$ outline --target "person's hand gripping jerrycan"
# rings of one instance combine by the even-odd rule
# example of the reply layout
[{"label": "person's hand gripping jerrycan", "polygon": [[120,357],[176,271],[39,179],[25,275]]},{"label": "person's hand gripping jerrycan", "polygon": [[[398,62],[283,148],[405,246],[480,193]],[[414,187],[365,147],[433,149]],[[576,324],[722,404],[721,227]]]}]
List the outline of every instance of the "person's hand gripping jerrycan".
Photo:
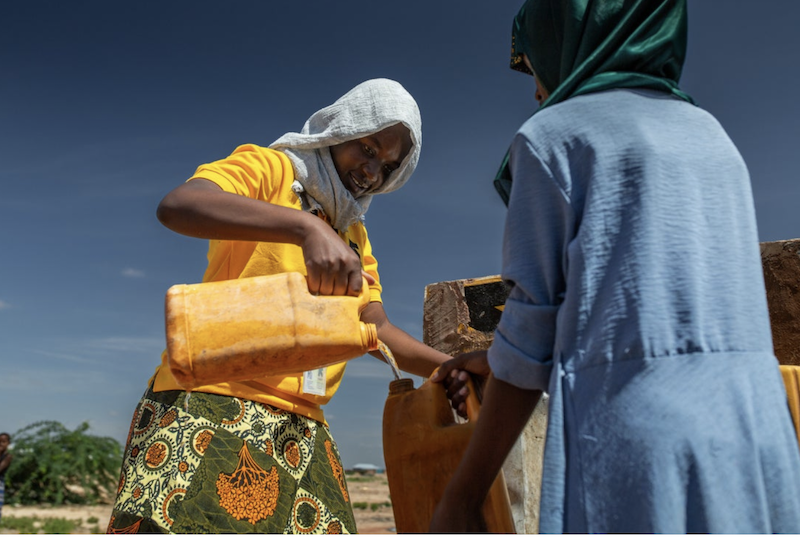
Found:
[{"label": "person's hand gripping jerrycan", "polygon": [[263,376],[294,374],[324,367],[360,356],[379,347],[375,324],[360,322],[360,314],[369,302],[369,287],[365,279],[360,296],[314,296],[309,293],[305,276],[295,272],[281,274],[186,285],[176,285],[167,290],[165,307],[168,361],[170,369],[177,382],[187,390],[210,384],[248,380]]},{"label": "person's hand gripping jerrycan", "polygon": [[[468,423],[457,423],[446,394],[444,384],[427,381],[415,390],[412,379],[401,379],[390,382],[390,392],[385,404],[383,422],[383,449],[397,533],[428,533],[431,519],[449,481],[462,458],[474,430],[480,407],[474,384],[469,380],[470,395],[467,400]],[[489,491],[482,512],[487,531],[494,533],[514,533],[515,529],[505,479],[501,471]]]}]

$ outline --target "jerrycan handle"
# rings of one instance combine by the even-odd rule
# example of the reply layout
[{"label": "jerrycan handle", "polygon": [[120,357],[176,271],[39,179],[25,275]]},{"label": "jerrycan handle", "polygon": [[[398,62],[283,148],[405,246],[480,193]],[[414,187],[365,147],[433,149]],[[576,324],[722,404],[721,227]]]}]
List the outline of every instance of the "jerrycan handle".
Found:
[{"label": "jerrycan handle", "polygon": [[469,390],[469,394],[466,400],[466,412],[470,422],[475,422],[478,418],[481,405],[475,383],[472,374],[468,373],[468,377],[466,384]]},{"label": "jerrycan handle", "polygon": [[[370,285],[365,277],[362,274],[362,287],[360,292],[357,298],[359,302],[359,312],[370,303]],[[308,282],[308,276],[304,275],[307,284]],[[321,295],[315,294],[313,296],[319,296]],[[308,294],[312,294],[310,290]]]},{"label": "jerrycan handle", "polygon": [[358,310],[359,314],[363,311],[370,302],[371,299],[370,286],[366,278],[362,274],[362,287],[360,292],[357,298],[358,302]]},{"label": "jerrycan handle", "polygon": [[[480,410],[481,404],[478,390],[476,388],[476,383],[471,373],[468,373],[468,377],[466,383],[469,393],[465,402],[467,417],[470,422],[475,422],[478,418]],[[447,397],[445,385],[440,382],[441,391],[447,404],[448,408],[452,408],[450,402]],[[431,374],[432,378],[438,372],[438,368]]]}]

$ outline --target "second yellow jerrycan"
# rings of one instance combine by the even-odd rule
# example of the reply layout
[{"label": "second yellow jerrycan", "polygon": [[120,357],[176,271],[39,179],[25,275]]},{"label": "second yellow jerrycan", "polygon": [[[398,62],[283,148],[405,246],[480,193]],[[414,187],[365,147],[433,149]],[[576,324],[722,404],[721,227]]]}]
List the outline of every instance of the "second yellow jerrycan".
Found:
[{"label": "second yellow jerrycan", "polygon": [[172,286],[167,293],[165,306],[168,361],[172,373],[178,383],[188,390],[204,385],[253,379],[261,376],[292,374],[313,370],[358,357],[378,347],[376,325],[360,322],[360,313],[369,302],[369,286],[364,279],[361,296],[314,296],[309,293],[305,276],[295,272],[197,284]]},{"label": "second yellow jerrycan", "polygon": [[[390,382],[390,392],[385,404],[383,422],[383,443],[385,463],[397,533],[427,533],[433,513],[460,461],[472,436],[480,407],[474,386],[470,385],[470,395],[467,401],[468,423],[457,423],[442,384],[428,381],[415,390],[412,379],[401,379]],[[502,471],[491,487],[482,511],[487,530],[492,533],[515,533],[515,528],[505,481]]]}]

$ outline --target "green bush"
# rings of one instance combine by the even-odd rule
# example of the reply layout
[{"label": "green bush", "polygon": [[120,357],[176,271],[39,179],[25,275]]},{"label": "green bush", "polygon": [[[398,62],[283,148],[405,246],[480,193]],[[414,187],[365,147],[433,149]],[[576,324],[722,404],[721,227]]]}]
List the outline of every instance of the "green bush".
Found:
[{"label": "green bush", "polygon": [[355,509],[367,509],[368,505],[368,503],[366,502],[354,502],[351,506]]},{"label": "green bush", "polygon": [[70,534],[77,528],[78,524],[76,521],[70,520],[63,518],[46,518],[42,527],[42,531],[47,534]]},{"label": "green bush", "polygon": [[369,506],[372,511],[376,511],[382,507],[390,507],[392,503],[388,502],[381,502],[379,503],[371,503]]},{"label": "green bush", "polygon": [[14,459],[6,474],[6,501],[10,504],[31,504],[46,503],[57,505],[66,503],[93,504],[103,495],[110,496],[115,491],[122,459],[122,447],[115,439],[87,434],[89,426],[85,421],[72,432],[56,421],[43,421],[29,425],[14,434]]}]

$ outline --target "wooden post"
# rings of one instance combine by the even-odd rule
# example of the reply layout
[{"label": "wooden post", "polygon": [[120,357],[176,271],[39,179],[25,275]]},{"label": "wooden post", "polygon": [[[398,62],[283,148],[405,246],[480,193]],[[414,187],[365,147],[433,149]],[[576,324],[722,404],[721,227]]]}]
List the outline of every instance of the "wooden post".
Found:
[{"label": "wooden post", "polygon": [[761,253],[775,353],[782,366],[800,366],[800,239],[761,243]]}]

